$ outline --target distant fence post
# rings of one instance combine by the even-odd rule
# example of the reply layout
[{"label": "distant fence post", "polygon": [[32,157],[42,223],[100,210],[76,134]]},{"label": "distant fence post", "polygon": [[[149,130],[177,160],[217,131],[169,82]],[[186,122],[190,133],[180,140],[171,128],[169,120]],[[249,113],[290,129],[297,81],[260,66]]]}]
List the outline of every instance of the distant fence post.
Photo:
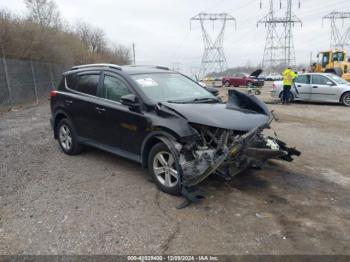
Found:
[{"label": "distant fence post", "polygon": [[35,73],[32,59],[30,62],[32,75],[34,87],[35,95],[36,99],[36,103],[38,104],[38,100],[37,87]]},{"label": "distant fence post", "polygon": [[10,86],[9,78],[8,73],[8,71],[5,55],[4,49],[5,48],[1,47],[2,53],[2,60],[4,68],[5,77],[6,85],[8,90],[9,96],[9,100],[10,106],[12,109],[13,103],[12,98],[12,94]]}]

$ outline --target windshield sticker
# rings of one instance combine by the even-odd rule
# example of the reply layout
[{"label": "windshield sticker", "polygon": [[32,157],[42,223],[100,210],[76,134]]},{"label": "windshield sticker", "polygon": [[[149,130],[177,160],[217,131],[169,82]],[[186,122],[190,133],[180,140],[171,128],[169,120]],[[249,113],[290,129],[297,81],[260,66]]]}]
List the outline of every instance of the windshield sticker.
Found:
[{"label": "windshield sticker", "polygon": [[140,86],[145,87],[150,87],[159,86],[157,82],[151,78],[144,78],[142,79],[138,79],[136,80]]}]

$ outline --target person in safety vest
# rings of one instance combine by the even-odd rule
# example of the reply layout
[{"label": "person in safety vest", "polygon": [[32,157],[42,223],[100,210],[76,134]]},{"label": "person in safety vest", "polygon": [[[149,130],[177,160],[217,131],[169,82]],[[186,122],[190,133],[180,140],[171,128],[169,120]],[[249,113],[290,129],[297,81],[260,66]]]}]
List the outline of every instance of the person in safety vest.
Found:
[{"label": "person in safety vest", "polygon": [[288,68],[284,70],[282,74],[283,76],[283,87],[282,100],[283,104],[287,104],[290,102],[291,94],[291,88],[293,84],[294,79],[298,76],[297,75],[289,66]]}]

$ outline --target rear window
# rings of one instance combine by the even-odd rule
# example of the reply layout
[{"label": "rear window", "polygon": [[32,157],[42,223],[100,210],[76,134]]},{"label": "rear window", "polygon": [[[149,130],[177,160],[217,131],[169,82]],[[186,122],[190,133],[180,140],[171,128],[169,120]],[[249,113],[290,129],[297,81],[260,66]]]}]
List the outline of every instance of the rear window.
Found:
[{"label": "rear window", "polygon": [[68,88],[73,89],[75,89],[75,84],[76,86],[77,80],[78,78],[76,74],[69,74],[71,75],[67,75],[66,78],[66,83],[68,87]]},{"label": "rear window", "polygon": [[99,74],[88,74],[84,75],[78,75],[80,76],[75,75],[71,75],[67,76],[67,86],[72,89],[83,93],[95,96],[97,95],[97,90],[99,82]]},{"label": "rear window", "polygon": [[310,75],[300,75],[296,78],[295,82],[298,83],[305,84],[309,84],[310,82]]}]

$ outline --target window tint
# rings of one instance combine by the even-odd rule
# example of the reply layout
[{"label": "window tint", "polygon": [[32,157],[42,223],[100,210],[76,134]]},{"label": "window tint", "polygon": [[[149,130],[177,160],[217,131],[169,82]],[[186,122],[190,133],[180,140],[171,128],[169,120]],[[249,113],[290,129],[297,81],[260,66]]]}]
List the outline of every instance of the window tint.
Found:
[{"label": "window tint", "polygon": [[122,96],[126,95],[131,93],[128,88],[126,84],[121,80],[115,77],[105,75],[104,80],[104,86],[105,98],[110,100],[119,102]]},{"label": "window tint", "polygon": [[89,74],[87,75],[80,75],[77,83],[73,89],[80,92],[96,96],[97,94],[97,89],[99,81],[99,75],[97,74]]},{"label": "window tint", "polygon": [[66,77],[66,82],[68,87],[72,89],[74,89],[77,82],[78,77],[77,76],[76,74],[71,74],[67,76]]},{"label": "window tint", "polygon": [[310,76],[308,75],[299,75],[296,79],[295,81],[296,83],[309,84],[310,82]]},{"label": "window tint", "polygon": [[312,79],[313,84],[320,85],[327,85],[327,82],[331,82],[331,80],[330,80],[324,76],[320,75],[314,75],[313,74]]}]

